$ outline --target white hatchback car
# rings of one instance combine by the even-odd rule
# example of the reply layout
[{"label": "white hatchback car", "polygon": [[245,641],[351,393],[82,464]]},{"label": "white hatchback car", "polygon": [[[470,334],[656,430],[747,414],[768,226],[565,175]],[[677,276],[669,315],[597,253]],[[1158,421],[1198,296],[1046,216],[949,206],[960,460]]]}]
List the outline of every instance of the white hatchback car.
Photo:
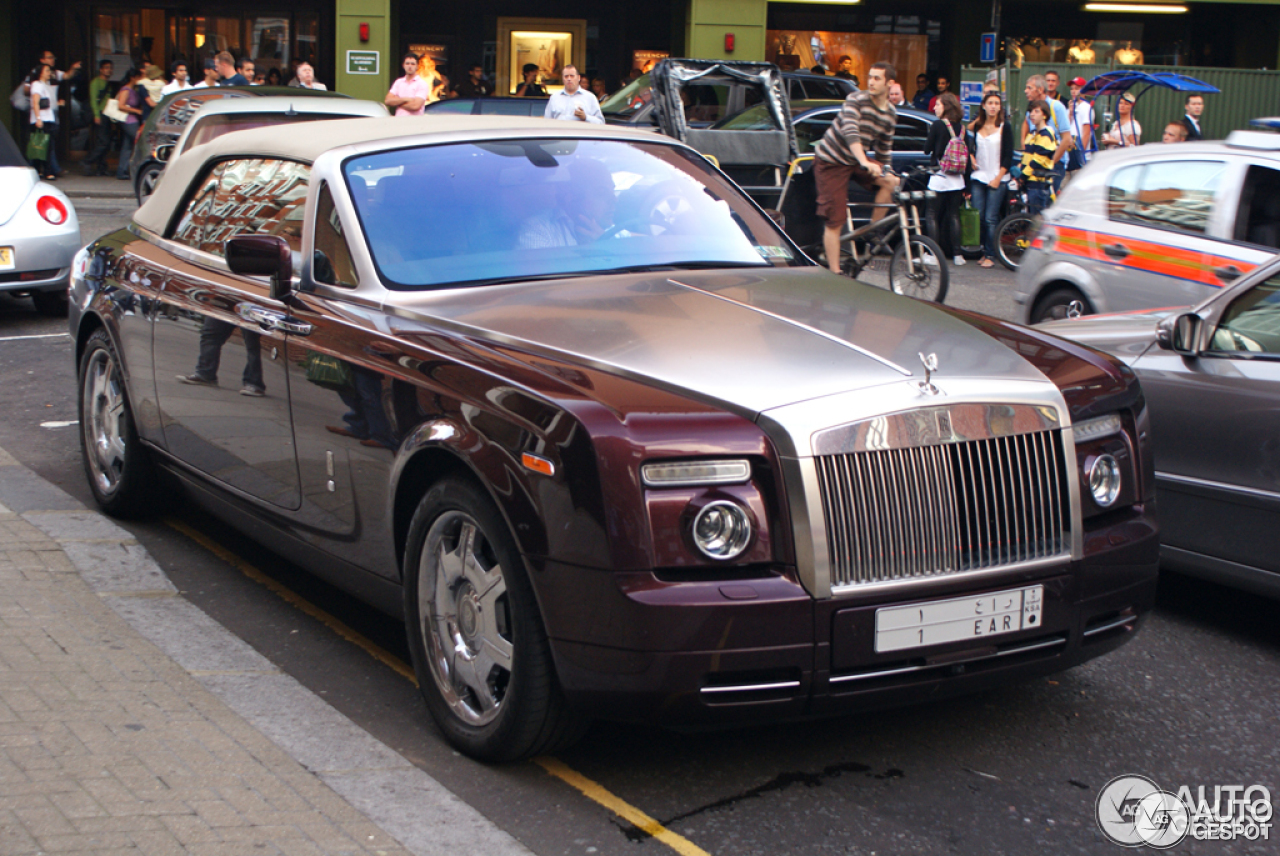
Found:
[{"label": "white hatchback car", "polygon": [[1280,247],[1280,134],[1255,131],[1235,131],[1225,141],[1149,145],[1101,153],[1067,185],[1055,205],[1044,213],[1044,224],[1019,265],[1016,295],[1024,324],[1065,317],[1074,301],[1083,315],[1199,303],[1272,257]]}]

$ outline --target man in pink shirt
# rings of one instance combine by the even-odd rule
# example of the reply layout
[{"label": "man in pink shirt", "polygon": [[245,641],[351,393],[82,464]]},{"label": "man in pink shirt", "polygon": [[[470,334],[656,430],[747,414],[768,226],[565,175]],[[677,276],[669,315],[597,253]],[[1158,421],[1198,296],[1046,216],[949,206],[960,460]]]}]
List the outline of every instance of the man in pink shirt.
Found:
[{"label": "man in pink shirt", "polygon": [[405,55],[403,62],[405,76],[396,80],[392,85],[384,103],[388,108],[394,109],[395,116],[411,116],[422,115],[430,94],[429,83],[418,75],[418,56],[411,52]]}]

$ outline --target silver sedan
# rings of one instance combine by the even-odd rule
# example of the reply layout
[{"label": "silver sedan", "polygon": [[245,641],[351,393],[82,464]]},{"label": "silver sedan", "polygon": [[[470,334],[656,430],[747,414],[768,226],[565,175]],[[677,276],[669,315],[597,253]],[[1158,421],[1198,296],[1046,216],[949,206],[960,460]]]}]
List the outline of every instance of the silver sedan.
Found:
[{"label": "silver sedan", "polygon": [[1193,307],[1152,310],[1050,322],[1043,329],[1111,353],[1127,362],[1137,372],[1149,407],[1156,454],[1156,487],[1162,522],[1161,558],[1165,566],[1280,599],[1280,562],[1275,549],[1277,526],[1280,522],[1280,259],[1275,259],[1234,285]]}]

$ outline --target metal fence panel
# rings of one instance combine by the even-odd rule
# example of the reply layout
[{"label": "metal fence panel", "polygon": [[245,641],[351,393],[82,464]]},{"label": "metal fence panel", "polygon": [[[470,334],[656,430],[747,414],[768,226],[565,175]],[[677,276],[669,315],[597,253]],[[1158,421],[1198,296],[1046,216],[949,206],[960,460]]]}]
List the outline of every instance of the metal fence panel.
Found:
[{"label": "metal fence panel", "polygon": [[[1053,69],[1062,77],[1061,90],[1067,95],[1067,81],[1077,76],[1087,78],[1114,70],[1131,70],[1149,72],[1171,72],[1185,75],[1217,87],[1221,94],[1206,95],[1202,126],[1207,139],[1224,139],[1231,130],[1248,128],[1250,119],[1280,114],[1280,71],[1155,65],[1129,66],[1024,63],[1021,69],[1008,68],[1006,91],[1016,123],[1020,123],[1025,109],[1024,84],[1029,76]],[[1142,95],[1135,116],[1142,129],[1142,142],[1159,142],[1165,123],[1182,119],[1185,94],[1156,86],[1149,94]],[[967,67],[962,70],[961,81],[968,82],[984,80],[988,69],[984,67]],[[1104,108],[1114,115],[1114,104]]]}]

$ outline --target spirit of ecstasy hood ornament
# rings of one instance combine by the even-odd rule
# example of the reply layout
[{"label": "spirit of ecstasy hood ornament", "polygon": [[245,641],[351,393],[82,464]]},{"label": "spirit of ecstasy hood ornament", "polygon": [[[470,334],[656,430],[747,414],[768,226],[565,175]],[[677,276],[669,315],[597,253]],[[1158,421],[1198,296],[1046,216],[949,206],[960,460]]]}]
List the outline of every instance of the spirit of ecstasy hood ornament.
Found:
[{"label": "spirit of ecstasy hood ornament", "polygon": [[925,376],[924,380],[917,383],[921,392],[927,395],[938,395],[941,391],[937,386],[932,383],[931,378],[932,373],[938,370],[938,360],[935,353],[931,353],[927,355],[920,353],[918,354],[925,371]]}]

